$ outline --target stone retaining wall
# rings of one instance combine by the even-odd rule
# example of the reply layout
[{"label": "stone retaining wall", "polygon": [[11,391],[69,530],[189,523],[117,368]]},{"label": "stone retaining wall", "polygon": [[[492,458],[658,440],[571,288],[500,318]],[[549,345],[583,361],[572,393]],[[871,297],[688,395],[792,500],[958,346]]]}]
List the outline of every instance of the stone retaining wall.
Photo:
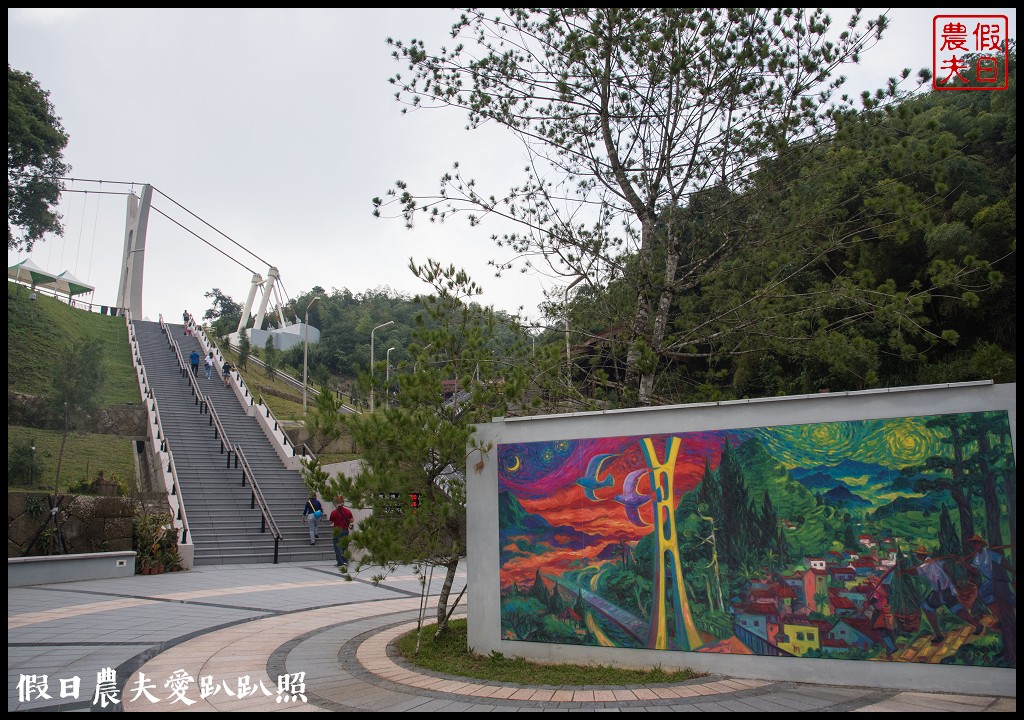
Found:
[{"label": "stone retaining wall", "polygon": [[[67,553],[88,553],[110,551],[127,551],[132,549],[132,520],[136,509],[134,499],[119,497],[82,496],[68,496],[63,503],[61,515],[61,528]],[[8,557],[21,557],[50,512],[47,493],[8,492]],[[46,548],[54,543],[53,524],[49,523],[43,534],[34,546],[33,555],[46,555]]]}]

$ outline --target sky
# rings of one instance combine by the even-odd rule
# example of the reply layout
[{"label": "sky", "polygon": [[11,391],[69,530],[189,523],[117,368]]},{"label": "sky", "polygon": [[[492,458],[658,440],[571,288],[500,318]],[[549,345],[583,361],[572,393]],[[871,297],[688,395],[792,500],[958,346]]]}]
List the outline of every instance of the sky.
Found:
[{"label": "sky", "polygon": [[[71,140],[64,154],[75,180],[61,199],[65,237],[45,239],[29,254],[9,252],[9,266],[27,257],[49,272],[69,271],[97,289],[85,299],[99,305],[115,305],[123,250],[126,197],[112,194],[151,184],[156,190],[146,241],[143,316],[177,318],[185,309],[201,318],[211,302],[203,295],[214,287],[244,303],[254,271],[266,277],[269,264],[278,268],[286,297],[294,298],[319,285],[327,291],[347,289],[357,294],[381,288],[412,295],[428,289],[407,267],[431,258],[464,269],[485,291],[478,301],[537,320],[545,288],[561,297],[561,286],[541,275],[512,272],[497,278],[488,260],[505,260],[490,238],[504,229],[493,222],[474,229],[459,217],[440,225],[419,220],[410,231],[400,218],[373,218],[372,197],[383,196],[401,178],[415,191],[431,194],[455,161],[488,193],[498,194],[520,181],[524,157],[513,136],[493,126],[467,132],[465,115],[451,108],[402,114],[388,78],[407,69],[392,58],[385,39],[423,39],[430,49],[444,44],[457,12],[447,9],[100,9],[8,8],[8,58],[11,68],[31,73],[46,91]],[[889,33],[847,73],[851,92],[878,87],[906,66],[915,71],[932,65],[932,17],[936,14],[1007,14],[1010,38],[1016,38],[1016,10],[1007,8],[891,9]],[[849,11],[831,12],[837,25],[844,23]],[[866,18],[884,9],[865,9]]]}]

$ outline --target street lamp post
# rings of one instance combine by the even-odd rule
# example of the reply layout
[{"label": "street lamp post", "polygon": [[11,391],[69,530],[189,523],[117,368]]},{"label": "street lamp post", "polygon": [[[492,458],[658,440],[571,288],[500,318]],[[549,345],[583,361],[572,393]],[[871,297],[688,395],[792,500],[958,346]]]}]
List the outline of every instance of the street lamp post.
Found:
[{"label": "street lamp post", "polygon": [[386,359],[386,383],[390,383],[390,354],[396,347],[391,347],[387,350]]},{"label": "street lamp post", "polygon": [[30,474],[30,486],[34,486],[34,460],[36,448],[34,440],[31,445],[31,449],[32,457],[31,455]]},{"label": "street lamp post", "polygon": [[371,331],[371,360],[370,367],[371,377],[370,400],[370,413],[374,412],[375,407],[374,402],[374,365],[375,361],[374,348],[374,332],[378,329],[394,324],[394,321],[389,321],[375,327]]},{"label": "street lamp post", "polygon": [[303,414],[305,415],[307,407],[307,373],[308,343],[308,317],[310,308],[321,299],[321,296],[316,296],[311,300],[306,309],[304,317],[304,326],[303,330],[304,340],[303,369]]},{"label": "street lamp post", "polygon": [[396,347],[390,347],[387,352],[386,357],[386,385],[388,396],[388,406],[390,406],[390,398],[391,394],[390,389],[390,354]]},{"label": "street lamp post", "polygon": [[[433,345],[433,343],[429,343],[428,345],[423,348],[422,347],[421,353],[425,353],[426,350],[430,349]],[[418,370],[419,360],[417,360],[414,364],[414,374],[419,371]]]},{"label": "street lamp post", "polygon": [[565,295],[564,312],[566,352],[567,362],[567,383],[570,387],[572,383],[571,374],[571,358],[569,332],[569,308],[568,303],[569,291],[579,283],[584,280],[584,276],[580,276],[569,285],[565,290]]}]

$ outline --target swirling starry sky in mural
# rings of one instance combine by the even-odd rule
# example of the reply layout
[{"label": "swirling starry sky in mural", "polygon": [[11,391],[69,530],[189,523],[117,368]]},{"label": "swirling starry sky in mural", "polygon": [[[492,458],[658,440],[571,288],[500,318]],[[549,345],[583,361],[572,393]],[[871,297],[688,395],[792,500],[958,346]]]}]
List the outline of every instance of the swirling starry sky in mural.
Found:
[{"label": "swirling starry sky in mural", "polygon": [[926,457],[941,453],[944,430],[927,426],[927,417],[896,418],[898,419],[838,422],[756,428],[749,432],[760,440],[770,454],[789,468],[834,465],[844,460],[875,463],[895,468],[922,463]]},{"label": "swirling starry sky in mural", "polygon": [[[650,488],[647,478],[630,474],[648,467],[640,448],[644,436],[631,436],[498,445],[499,489],[513,494],[529,512],[543,516],[553,525],[567,524],[588,533],[622,541],[635,539],[647,531],[650,521],[650,505],[640,502]],[[727,437],[734,447],[753,437],[760,441],[768,453],[787,469],[832,466],[851,461],[878,464],[895,470],[922,462],[928,456],[944,454],[945,428],[928,426],[929,416],[776,426],[731,430],[681,433],[682,445],[675,468],[675,501],[700,484],[706,463],[716,469]],[[660,454],[669,435],[654,435],[655,444]]]}]

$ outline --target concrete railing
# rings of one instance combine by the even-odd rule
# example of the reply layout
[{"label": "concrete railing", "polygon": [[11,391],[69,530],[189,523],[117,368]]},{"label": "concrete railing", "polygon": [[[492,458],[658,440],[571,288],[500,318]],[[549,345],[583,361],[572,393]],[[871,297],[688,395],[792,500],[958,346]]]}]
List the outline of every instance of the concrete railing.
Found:
[{"label": "concrete railing", "polygon": [[[192,569],[194,559],[194,547],[188,525],[173,458],[160,420],[159,406],[142,361],[135,330],[130,312],[126,311],[124,316],[128,330],[134,365],[148,418],[148,438],[151,444],[151,451],[158,461],[173,525],[178,535],[178,550],[184,569]],[[161,328],[165,330],[162,315],[160,321]]]},{"label": "concrete railing", "polygon": [[112,552],[55,555],[38,557],[21,557],[8,559],[8,587],[17,587],[87,580],[127,577],[134,576],[136,551],[116,551]]}]

